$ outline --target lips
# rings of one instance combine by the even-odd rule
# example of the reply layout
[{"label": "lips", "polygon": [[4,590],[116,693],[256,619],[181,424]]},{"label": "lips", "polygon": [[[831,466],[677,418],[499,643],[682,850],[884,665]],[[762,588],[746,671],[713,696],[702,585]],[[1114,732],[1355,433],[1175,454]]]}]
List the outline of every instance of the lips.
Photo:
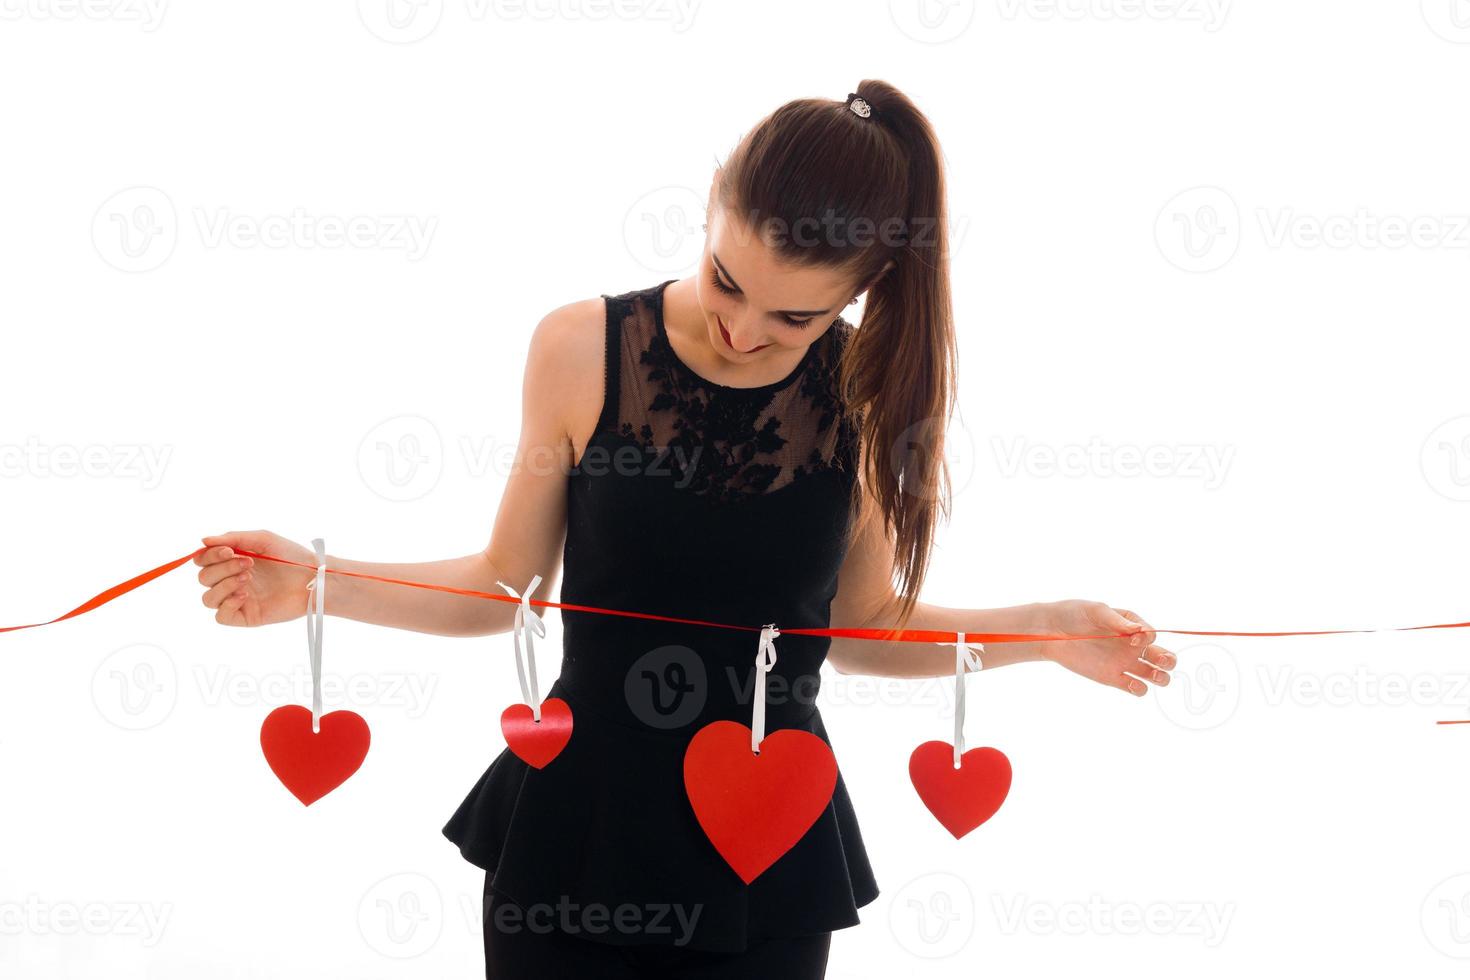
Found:
[{"label": "lips", "polygon": [[[732,350],[736,350],[733,345],[732,339],[722,322],[717,315],[716,320],[723,340]],[[770,344],[763,344],[749,351],[735,351],[738,353],[752,353],[770,346]]]}]

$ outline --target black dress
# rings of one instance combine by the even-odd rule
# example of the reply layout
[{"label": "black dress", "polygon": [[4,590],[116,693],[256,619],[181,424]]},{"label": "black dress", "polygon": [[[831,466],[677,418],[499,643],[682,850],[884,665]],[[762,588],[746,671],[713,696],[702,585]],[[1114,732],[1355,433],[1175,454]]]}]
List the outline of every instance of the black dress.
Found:
[{"label": "black dress", "polygon": [[[826,627],[848,538],[859,421],[843,409],[836,387],[836,366],[854,328],[839,317],[785,379],[757,388],[731,388],[703,379],[674,355],[661,318],[664,284],[606,297],[606,373],[603,408],[595,432],[569,479],[562,602],[754,627],[748,632],[562,609],[564,646],[560,677],[546,693],[571,705],[573,735],[559,756],[539,771],[502,749],[442,830],[467,860],[488,872],[487,887],[518,904],[682,905],[699,911],[688,947],[739,952],[754,938],[816,934],[859,924],[858,910],[879,894],[842,776],[825,811],[792,848],[747,886],[729,867],[701,830],[684,790],[682,766],[685,748],[698,729],[719,718],[750,725],[759,626]],[[797,727],[829,740],[814,700],[830,638],[782,634],[774,640],[778,659],[767,678],[767,732]],[[667,931],[613,929],[587,937],[620,944],[670,943]]]}]

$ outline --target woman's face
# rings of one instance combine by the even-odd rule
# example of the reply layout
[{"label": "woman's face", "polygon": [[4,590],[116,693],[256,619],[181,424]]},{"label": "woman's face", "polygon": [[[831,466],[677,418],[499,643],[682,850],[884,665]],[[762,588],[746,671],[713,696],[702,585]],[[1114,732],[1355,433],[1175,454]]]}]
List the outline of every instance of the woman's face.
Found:
[{"label": "woman's face", "polygon": [[821,337],[855,294],[855,284],[839,269],[793,265],[778,258],[771,246],[757,237],[749,225],[717,206],[710,208],[706,243],[697,279],[697,295],[713,348],[733,364],[752,364],[782,350],[802,350]]}]

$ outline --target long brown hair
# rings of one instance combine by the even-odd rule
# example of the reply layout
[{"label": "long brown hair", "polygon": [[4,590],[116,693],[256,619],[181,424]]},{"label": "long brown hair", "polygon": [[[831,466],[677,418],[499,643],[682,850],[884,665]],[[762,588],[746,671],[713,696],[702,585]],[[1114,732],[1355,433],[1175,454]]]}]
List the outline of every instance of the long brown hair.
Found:
[{"label": "long brown hair", "polygon": [[839,384],[848,407],[860,421],[861,479],[853,481],[855,514],[864,485],[874,498],[893,546],[900,629],[910,618],[926,573],[939,513],[949,516],[951,484],[944,458],[944,436],[953,407],[957,356],[949,283],[947,206],[941,150],[929,121],[906,95],[885,81],[863,80],[848,99],[800,99],[779,107],[744,136],[717,173],[715,193],[719,204],[767,238],[783,259],[799,264],[837,267],[851,272],[857,291],[869,285],[863,315],[839,369]]}]

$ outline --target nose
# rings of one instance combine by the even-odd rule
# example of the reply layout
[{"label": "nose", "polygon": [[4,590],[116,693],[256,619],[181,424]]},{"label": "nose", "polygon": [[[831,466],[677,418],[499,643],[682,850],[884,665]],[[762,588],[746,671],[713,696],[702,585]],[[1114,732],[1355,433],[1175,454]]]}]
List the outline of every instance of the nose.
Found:
[{"label": "nose", "polygon": [[735,350],[742,352],[748,352],[767,343],[765,339],[761,337],[758,327],[749,323],[725,321],[722,317],[722,322],[730,337],[730,341]]}]

